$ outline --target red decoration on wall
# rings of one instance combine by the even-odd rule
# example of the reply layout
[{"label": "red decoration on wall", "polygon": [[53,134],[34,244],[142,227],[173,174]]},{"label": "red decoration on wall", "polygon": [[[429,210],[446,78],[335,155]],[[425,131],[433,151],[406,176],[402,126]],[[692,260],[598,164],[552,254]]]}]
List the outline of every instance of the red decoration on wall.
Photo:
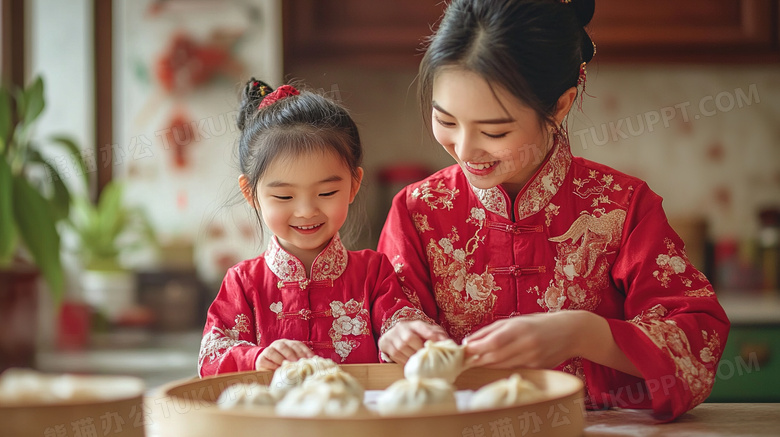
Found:
[{"label": "red decoration on wall", "polygon": [[723,144],[719,141],[714,141],[707,149],[707,157],[710,161],[715,163],[719,163],[723,162],[725,152]]},{"label": "red decoration on wall", "polygon": [[174,35],[166,51],[161,55],[156,64],[156,77],[167,92],[185,92],[201,86],[214,78],[219,74],[225,74],[229,76],[235,76],[243,70],[241,64],[233,58],[230,49],[237,36],[228,34],[224,32],[215,32],[207,42],[199,43],[190,36],[184,33],[178,33]]},{"label": "red decoration on wall", "polygon": [[177,208],[181,211],[187,210],[186,209],[188,205],[188,196],[186,191],[184,190],[180,190],[177,196]]},{"label": "red decoration on wall", "polygon": [[723,209],[728,210],[731,208],[732,198],[732,194],[730,189],[726,186],[719,186],[714,189],[714,197],[717,204]]},{"label": "red decoration on wall", "polygon": [[186,168],[189,164],[189,160],[187,156],[186,149],[191,143],[195,142],[195,138],[193,129],[190,118],[181,110],[177,110],[169,122],[166,131],[166,143],[173,152],[173,163],[175,168],[182,169]]}]

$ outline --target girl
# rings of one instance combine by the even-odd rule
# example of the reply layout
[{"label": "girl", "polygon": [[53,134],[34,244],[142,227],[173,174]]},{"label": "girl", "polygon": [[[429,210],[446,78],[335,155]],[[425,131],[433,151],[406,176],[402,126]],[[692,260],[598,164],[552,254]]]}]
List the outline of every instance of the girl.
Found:
[{"label": "girl", "polygon": [[[388,260],[382,254],[367,250],[352,252],[345,249],[338,234],[362,181],[362,149],[356,125],[342,106],[322,96],[285,85],[274,91],[265,83],[252,79],[245,85],[242,105],[237,122],[239,129],[240,189],[247,201],[274,235],[266,251],[259,257],[241,262],[227,272],[219,292],[208,312],[198,363],[200,376],[262,368],[275,369],[283,362],[316,355],[343,363],[378,362],[376,339],[380,334],[392,338],[398,333],[414,332],[426,337],[446,338],[445,332],[408,301]],[[406,324],[404,331],[393,327]]]},{"label": "girl", "polygon": [[[431,116],[433,135],[458,163],[404,189],[395,198],[377,249],[389,256],[405,286],[418,294],[421,308],[444,328],[453,339],[465,342],[467,354],[475,366],[556,368],[578,376],[585,382],[587,407],[651,408],[669,420],[703,402],[710,392],[730,324],[706,278],[688,262],[682,242],[668,224],[659,197],[642,181],[597,163],[571,156],[564,120],[585,83],[586,66],[596,51],[585,29],[594,12],[593,0],[453,0],[431,40],[420,66],[420,94],[425,116]],[[391,337],[381,343],[391,359],[403,363],[410,355]]]}]

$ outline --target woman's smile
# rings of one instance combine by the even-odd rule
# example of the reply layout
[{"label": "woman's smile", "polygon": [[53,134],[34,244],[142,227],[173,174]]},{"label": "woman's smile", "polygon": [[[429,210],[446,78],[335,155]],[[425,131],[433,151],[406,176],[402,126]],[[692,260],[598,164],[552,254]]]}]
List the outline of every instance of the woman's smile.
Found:
[{"label": "woman's smile", "polygon": [[464,162],[466,170],[475,175],[479,176],[483,176],[491,173],[496,167],[499,161],[494,161],[492,162],[477,163],[471,162]]}]

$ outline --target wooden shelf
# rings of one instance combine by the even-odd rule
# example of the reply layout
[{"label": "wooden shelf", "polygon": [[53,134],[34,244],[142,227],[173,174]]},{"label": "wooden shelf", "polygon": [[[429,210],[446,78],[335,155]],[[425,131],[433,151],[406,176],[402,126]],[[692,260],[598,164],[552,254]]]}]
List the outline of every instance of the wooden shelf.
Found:
[{"label": "wooden shelf", "polygon": [[[599,0],[594,18],[588,29],[599,50],[596,58],[598,62],[664,63],[780,63],[780,0],[725,0],[717,2],[706,0],[659,0],[652,2],[637,0]],[[445,4],[437,0],[399,0],[392,2],[366,2],[359,0],[285,0],[283,4],[285,72],[294,70],[296,65],[323,62],[357,66],[416,68],[421,58],[421,44],[438,22]]]},{"label": "wooden shelf", "polygon": [[778,26],[778,0],[733,0],[714,2],[706,0],[691,0],[683,2],[675,0],[660,0],[652,2],[644,2],[637,0],[599,0],[594,18],[588,29],[591,36],[598,46],[598,58],[603,61],[736,63],[753,62],[760,63],[780,61]]}]

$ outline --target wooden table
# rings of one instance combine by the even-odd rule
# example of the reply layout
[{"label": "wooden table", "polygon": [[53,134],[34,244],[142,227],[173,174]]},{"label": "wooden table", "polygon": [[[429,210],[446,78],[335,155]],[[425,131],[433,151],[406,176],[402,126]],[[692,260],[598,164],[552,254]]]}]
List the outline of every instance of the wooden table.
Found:
[{"label": "wooden table", "polygon": [[[780,404],[740,403],[704,403],[670,423],[659,424],[647,410],[612,410],[587,412],[584,437],[617,436],[644,437],[669,436],[700,437],[721,436],[726,437],[739,436],[760,437],[780,435]],[[154,424],[155,407],[160,405],[147,402],[152,412],[151,420],[146,429],[147,437],[179,437],[177,436],[160,436]]]},{"label": "wooden table", "polygon": [[673,436],[698,437],[721,436],[780,436],[780,403],[704,403],[670,423],[658,424],[646,410],[621,410],[589,411],[586,416],[585,436],[625,436],[638,437]]}]

